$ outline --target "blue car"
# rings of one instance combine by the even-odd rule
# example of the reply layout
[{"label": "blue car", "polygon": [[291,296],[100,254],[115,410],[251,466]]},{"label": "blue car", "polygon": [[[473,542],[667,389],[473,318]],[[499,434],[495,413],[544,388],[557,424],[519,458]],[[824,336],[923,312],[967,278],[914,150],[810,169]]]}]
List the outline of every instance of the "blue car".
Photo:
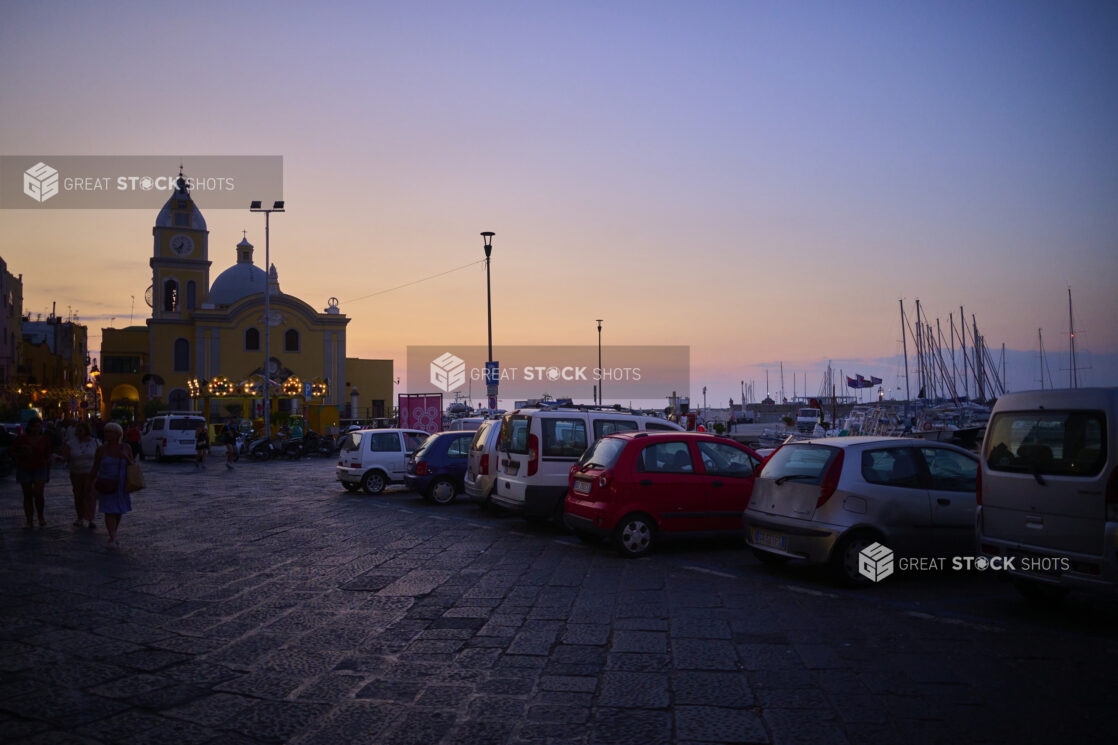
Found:
[{"label": "blue car", "polygon": [[426,498],[439,504],[450,504],[464,489],[464,479],[467,468],[469,447],[474,435],[473,431],[438,432],[427,439],[423,444],[408,460],[404,482],[409,489],[423,494]]}]

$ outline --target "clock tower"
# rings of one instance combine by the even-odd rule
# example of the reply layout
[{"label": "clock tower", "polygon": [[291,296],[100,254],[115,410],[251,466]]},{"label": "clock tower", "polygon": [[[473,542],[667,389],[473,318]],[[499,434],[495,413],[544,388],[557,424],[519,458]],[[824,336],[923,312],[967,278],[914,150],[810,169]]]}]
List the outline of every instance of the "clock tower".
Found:
[{"label": "clock tower", "polygon": [[152,283],[145,298],[152,307],[152,320],[185,321],[206,302],[209,284],[208,232],[205,220],[191,196],[181,168],[175,190],[159,213],[153,230]]}]

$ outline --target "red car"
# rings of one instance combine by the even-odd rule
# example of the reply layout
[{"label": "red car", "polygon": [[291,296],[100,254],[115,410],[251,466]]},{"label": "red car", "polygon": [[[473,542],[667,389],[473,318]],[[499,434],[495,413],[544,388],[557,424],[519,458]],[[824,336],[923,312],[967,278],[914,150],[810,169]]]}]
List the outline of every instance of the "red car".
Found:
[{"label": "red car", "polygon": [[754,451],[730,439],[694,432],[639,432],[614,433],[596,441],[570,470],[563,522],[581,539],[594,542],[610,535],[622,555],[633,557],[644,555],[660,540],[671,536],[690,536],[717,533],[742,534],[741,516],[751,497],[755,472],[763,459]]}]

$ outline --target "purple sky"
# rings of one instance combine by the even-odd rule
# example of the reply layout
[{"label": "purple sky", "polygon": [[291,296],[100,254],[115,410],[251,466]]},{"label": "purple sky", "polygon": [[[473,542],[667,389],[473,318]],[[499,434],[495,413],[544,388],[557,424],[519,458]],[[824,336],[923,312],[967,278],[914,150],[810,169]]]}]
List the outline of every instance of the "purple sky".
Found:
[{"label": "purple sky", "polygon": [[[6,3],[0,6],[0,154],[169,154],[228,154],[283,154],[288,213],[273,220],[272,253],[284,289],[321,308],[334,295],[350,317],[350,354],[402,360],[407,344],[485,343],[485,276],[476,268],[370,299],[356,298],[481,258],[480,230],[494,230],[494,333],[499,343],[595,344],[595,318],[604,318],[610,344],[691,344],[693,396],[738,399],[741,379],[762,382],[766,362],[808,374],[808,389],[817,388],[827,358],[849,360],[854,372],[894,380],[900,351],[897,300],[921,298],[933,319],[967,306],[992,346],[1008,345],[1011,389],[1037,386],[1036,330],[1043,326],[1053,374],[1066,379],[1067,287],[1073,289],[1088,384],[1118,384],[1118,147],[1118,5],[1098,2],[362,3],[312,6],[301,3]],[[74,307],[91,326],[124,324],[136,296],[135,318],[144,318],[153,213],[139,211],[0,210],[0,254],[25,280],[26,310]],[[214,275],[232,262],[242,228],[262,247],[262,219],[239,210],[205,210]]]}]

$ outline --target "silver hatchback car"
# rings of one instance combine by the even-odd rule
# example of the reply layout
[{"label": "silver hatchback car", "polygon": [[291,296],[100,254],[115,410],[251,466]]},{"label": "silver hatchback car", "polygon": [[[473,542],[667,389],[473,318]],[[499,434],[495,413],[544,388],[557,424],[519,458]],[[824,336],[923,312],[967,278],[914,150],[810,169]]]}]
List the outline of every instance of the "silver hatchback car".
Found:
[{"label": "silver hatchback car", "polygon": [[467,473],[464,478],[464,488],[469,500],[484,507],[491,504],[490,497],[494,489],[497,470],[497,458],[496,447],[501,423],[499,419],[483,420],[478,427],[469,448]]},{"label": "silver hatchback car", "polygon": [[746,540],[756,556],[766,563],[782,563],[796,558],[814,564],[830,564],[841,578],[856,585],[867,581],[859,571],[859,552],[877,542],[889,548],[899,557],[973,555],[975,546],[976,486],[979,462],[975,455],[952,445],[916,439],[880,437],[837,437],[786,444],[771,455],[755,481],[751,501],[744,514]]}]

